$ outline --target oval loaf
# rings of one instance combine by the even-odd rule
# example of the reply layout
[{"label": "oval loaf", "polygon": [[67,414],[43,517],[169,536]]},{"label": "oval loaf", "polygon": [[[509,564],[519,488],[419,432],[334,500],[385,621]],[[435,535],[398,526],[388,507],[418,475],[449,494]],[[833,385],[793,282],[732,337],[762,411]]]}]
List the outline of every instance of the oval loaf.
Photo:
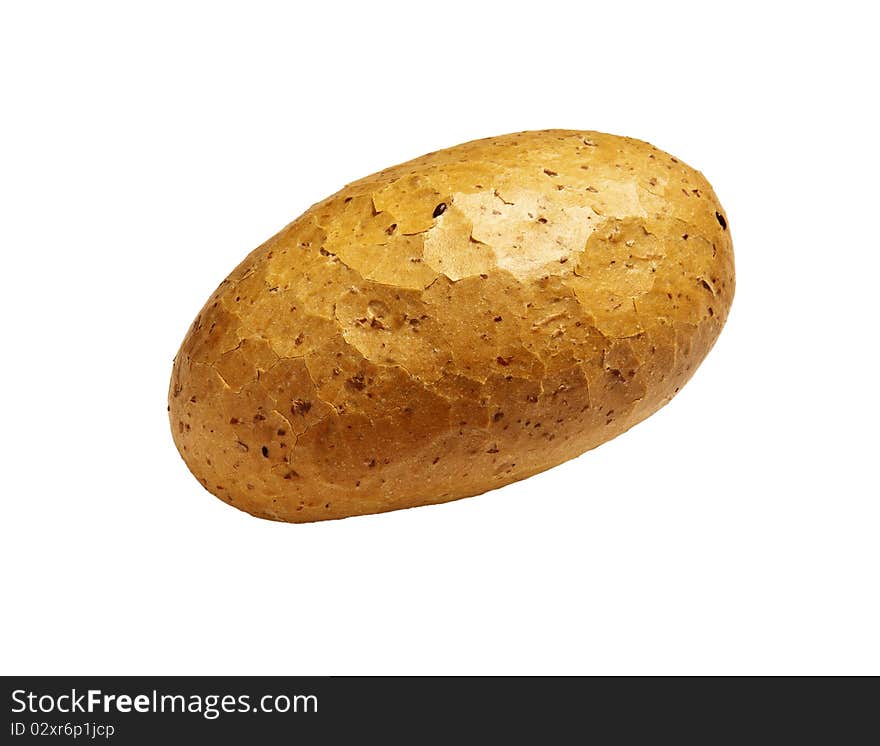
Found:
[{"label": "oval loaf", "polygon": [[684,163],[642,141],[588,131],[551,130],[494,137],[435,152],[356,181],[312,208],[246,257],[211,296],[189,330],[173,365],[168,412],[176,445],[191,471],[208,490],[232,505],[260,517],[295,522],[340,518],[453,500],[481,493],[540,472],[608,441],[656,411],[678,392],[713,345],[726,319],[734,293],[734,256],[725,214],[706,178]]}]

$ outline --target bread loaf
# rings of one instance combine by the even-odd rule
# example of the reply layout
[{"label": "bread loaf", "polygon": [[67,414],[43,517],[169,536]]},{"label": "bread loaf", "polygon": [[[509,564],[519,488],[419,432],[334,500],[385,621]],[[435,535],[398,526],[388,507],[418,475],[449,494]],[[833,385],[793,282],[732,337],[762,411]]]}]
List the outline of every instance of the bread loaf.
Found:
[{"label": "bread loaf", "polygon": [[727,317],[734,293],[734,255],[726,215],[706,178],[688,165],[642,141],[588,131],[551,130],[494,137],[438,151],[356,181],[314,206],[245,258],[208,300],[190,328],[174,361],[168,409],[175,442],[188,467],[204,487],[231,505],[260,517],[293,522],[324,520],[443,502],[475,495],[536,474],[608,441],[656,411],[679,391],[713,345]]}]

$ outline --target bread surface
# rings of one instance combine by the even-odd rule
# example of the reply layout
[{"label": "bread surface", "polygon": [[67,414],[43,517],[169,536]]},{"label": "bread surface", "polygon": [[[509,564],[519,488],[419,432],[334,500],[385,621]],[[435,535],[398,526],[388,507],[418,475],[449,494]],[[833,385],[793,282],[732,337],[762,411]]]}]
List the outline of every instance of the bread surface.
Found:
[{"label": "bread surface", "polygon": [[235,507],[264,518],[295,522],[324,520],[443,502],[478,494],[533,475],[611,440],[660,408],[680,390],[713,345],[727,317],[734,293],[733,249],[725,214],[706,178],[688,165],[642,141],[589,131],[551,130],[487,138],[432,153],[358,180],[313,207],[245,258],[208,300],[190,328],[175,359],[169,395],[169,414],[175,442],[189,469],[208,490]]}]

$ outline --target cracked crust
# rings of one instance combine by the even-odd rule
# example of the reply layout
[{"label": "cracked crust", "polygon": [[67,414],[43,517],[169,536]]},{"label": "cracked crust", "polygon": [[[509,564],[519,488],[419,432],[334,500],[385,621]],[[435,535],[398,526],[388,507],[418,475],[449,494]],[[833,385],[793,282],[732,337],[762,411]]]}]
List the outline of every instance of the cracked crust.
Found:
[{"label": "cracked crust", "polygon": [[175,442],[190,470],[208,490],[232,505],[260,517],[293,522],[324,520],[442,502],[478,494],[533,475],[608,441],[659,409],[678,392],[710,349],[725,322],[734,292],[733,250],[725,215],[710,185],[699,172],[645,142],[594,132],[551,130],[494,137],[435,152],[356,181],[312,208],[246,257],[212,295],[192,325],[174,362],[168,408]]}]

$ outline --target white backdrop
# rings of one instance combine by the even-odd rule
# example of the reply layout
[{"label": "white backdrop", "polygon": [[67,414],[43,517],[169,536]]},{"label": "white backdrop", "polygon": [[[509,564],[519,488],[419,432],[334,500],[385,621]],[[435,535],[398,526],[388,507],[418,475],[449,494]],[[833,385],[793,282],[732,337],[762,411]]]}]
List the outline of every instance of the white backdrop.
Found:
[{"label": "white backdrop", "polygon": [[[679,673],[880,673],[880,506],[876,466],[878,221],[876,43],[860,4],[704,3],[446,2],[438,3],[5,3],[0,14],[0,242],[3,262],[2,479],[0,663],[5,674]],[[693,380],[667,408],[615,441],[540,476],[471,500],[384,515],[298,526],[261,521],[222,504],[190,477],[172,442],[164,408],[172,357],[201,304],[243,255],[317,201],[357,177],[438,148],[493,134],[552,127],[602,130],[646,139],[706,173],[727,211],[736,249],[738,290],[728,327]]]}]

